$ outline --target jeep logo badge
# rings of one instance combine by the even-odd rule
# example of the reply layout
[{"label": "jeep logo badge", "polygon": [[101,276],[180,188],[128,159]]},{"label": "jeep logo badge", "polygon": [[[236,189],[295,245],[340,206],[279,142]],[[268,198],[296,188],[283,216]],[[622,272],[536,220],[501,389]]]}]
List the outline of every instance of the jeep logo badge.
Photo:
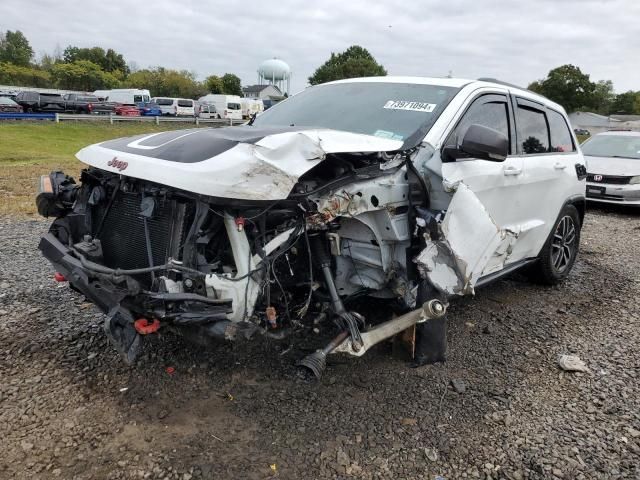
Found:
[{"label": "jeep logo badge", "polygon": [[593,177],[594,181],[599,182],[603,180],[603,176],[601,175],[594,175]]},{"label": "jeep logo badge", "polygon": [[116,168],[120,171],[121,171],[127,168],[128,164],[128,162],[122,161],[117,159],[117,157],[114,157],[113,159],[106,163],[108,164],[106,165]]}]

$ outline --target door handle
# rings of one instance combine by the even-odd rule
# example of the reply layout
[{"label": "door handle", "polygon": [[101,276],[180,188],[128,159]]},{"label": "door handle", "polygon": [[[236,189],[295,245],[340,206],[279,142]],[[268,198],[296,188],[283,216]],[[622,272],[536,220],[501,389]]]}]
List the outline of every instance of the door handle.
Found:
[{"label": "door handle", "polygon": [[509,176],[514,176],[518,175],[522,173],[522,168],[512,167],[514,166],[508,166],[503,169],[503,171],[504,175]]},{"label": "door handle", "polygon": [[554,169],[559,170],[563,170],[567,168],[566,164],[563,164],[558,162],[554,164]]}]

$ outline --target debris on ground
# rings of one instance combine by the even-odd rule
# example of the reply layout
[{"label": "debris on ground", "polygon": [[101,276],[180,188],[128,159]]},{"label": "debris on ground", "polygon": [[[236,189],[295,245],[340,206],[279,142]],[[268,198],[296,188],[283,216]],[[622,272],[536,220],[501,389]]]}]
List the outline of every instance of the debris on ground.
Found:
[{"label": "debris on ground", "polygon": [[589,373],[590,371],[586,365],[578,356],[572,355],[560,355],[558,358],[558,365],[562,370],[572,372],[580,372]]}]

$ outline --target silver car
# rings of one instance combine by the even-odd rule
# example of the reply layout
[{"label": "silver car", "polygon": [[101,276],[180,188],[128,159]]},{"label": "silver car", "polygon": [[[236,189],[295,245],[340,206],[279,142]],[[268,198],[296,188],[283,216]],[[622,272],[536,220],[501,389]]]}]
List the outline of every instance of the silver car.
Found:
[{"label": "silver car", "polygon": [[608,131],[596,135],[586,141],[581,146],[587,165],[588,174],[587,179],[586,196],[589,201],[640,206],[640,132],[628,131]]}]

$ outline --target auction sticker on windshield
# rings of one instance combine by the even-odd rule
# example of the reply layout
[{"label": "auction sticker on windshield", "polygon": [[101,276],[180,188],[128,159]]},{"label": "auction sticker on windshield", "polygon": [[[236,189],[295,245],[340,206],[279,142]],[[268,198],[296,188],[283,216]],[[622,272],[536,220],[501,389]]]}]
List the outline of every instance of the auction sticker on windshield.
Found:
[{"label": "auction sticker on windshield", "polygon": [[400,110],[413,111],[424,112],[429,113],[434,111],[437,105],[423,102],[390,100],[385,103],[383,108],[388,109]]}]

